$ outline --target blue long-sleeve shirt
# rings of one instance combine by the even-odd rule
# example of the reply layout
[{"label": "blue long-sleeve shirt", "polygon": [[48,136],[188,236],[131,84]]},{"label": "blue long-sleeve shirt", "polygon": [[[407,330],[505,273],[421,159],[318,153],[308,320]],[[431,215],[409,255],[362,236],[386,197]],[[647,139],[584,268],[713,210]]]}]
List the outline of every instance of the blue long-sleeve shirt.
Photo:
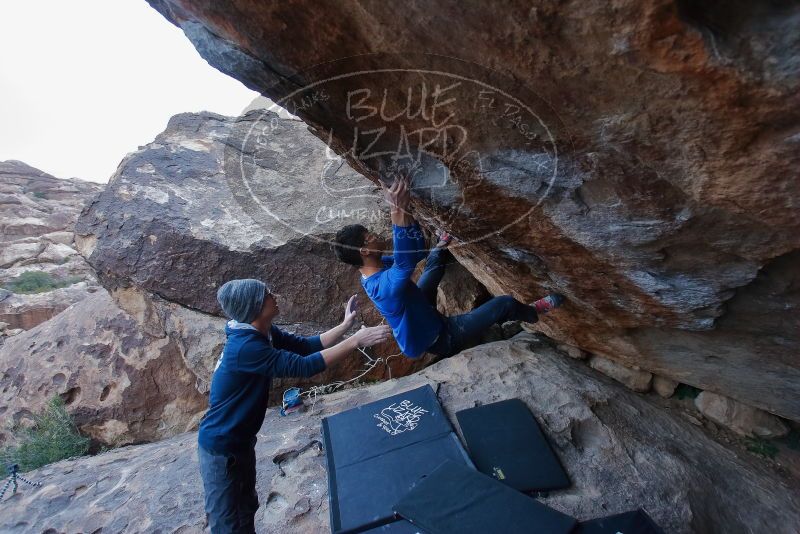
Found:
[{"label": "blue long-sleeve shirt", "polygon": [[208,409],[201,422],[198,437],[199,444],[210,451],[222,454],[240,451],[255,445],[257,433],[263,422],[266,411],[271,379],[275,377],[309,377],[322,371],[327,367],[320,352],[323,348],[319,336],[303,337],[290,334],[272,325],[269,338],[248,324],[231,321],[226,325],[225,332],[227,337],[222,356],[212,378]]},{"label": "blue long-sleeve shirt", "polygon": [[426,257],[426,244],[421,230],[416,223],[408,227],[393,226],[394,253],[392,257],[383,257],[384,269],[368,277],[361,278],[365,291],[389,325],[400,348],[407,357],[417,358],[434,343],[444,325],[441,316],[427,300],[422,292],[411,279],[417,264]]}]

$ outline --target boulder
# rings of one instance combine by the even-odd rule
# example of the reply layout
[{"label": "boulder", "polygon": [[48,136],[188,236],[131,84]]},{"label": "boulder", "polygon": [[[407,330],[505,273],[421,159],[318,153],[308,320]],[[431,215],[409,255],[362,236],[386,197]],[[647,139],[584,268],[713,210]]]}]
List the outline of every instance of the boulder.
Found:
[{"label": "boulder", "polygon": [[568,356],[575,359],[582,360],[587,358],[588,354],[584,351],[578,347],[570,345],[564,344],[560,344],[556,347]]},{"label": "boulder", "polygon": [[695,399],[694,403],[698,410],[708,419],[741,435],[765,438],[774,438],[784,436],[789,432],[788,426],[777,417],[762,410],[752,407],[730,398],[704,390]]},{"label": "boulder", "polygon": [[[8,442],[10,425],[23,424],[53,396],[61,396],[81,432],[100,444],[114,446],[160,439],[193,429],[208,403],[196,386],[197,378],[186,361],[194,359],[191,343],[198,344],[197,337],[184,338],[179,331],[167,331],[160,317],[149,317],[149,329],[141,328],[136,319],[119,308],[107,292],[100,289],[53,318],[7,340],[0,348],[0,409],[5,423],[0,430],[0,440]],[[194,331],[218,331],[221,320],[196,313],[192,318]]]},{"label": "boulder", "polygon": [[50,243],[45,248],[36,258],[37,262],[52,263],[64,263],[69,257],[77,254],[77,251],[68,245],[60,243]]},{"label": "boulder", "polygon": [[654,391],[660,396],[664,398],[670,398],[674,394],[675,390],[679,384],[678,382],[667,378],[656,375],[654,375],[652,385]]},{"label": "boulder", "polygon": [[[261,506],[256,515],[256,531],[267,533],[329,533],[327,479],[320,441],[320,418],[426,384],[433,386],[451,420],[455,411],[508,398],[521,398],[529,407],[547,435],[573,483],[572,487],[539,497],[543,503],[583,520],[643,507],[666,533],[740,532],[794,533],[800,523],[800,500],[797,481],[788,478],[785,471],[735,445],[715,442],[706,429],[694,426],[673,411],[664,410],[655,399],[637,395],[611,381],[602,379],[580,362],[564,357],[530,334],[521,334],[513,340],[481,346],[440,362],[412,376],[320,397],[311,409],[280,418],[277,409],[269,409],[258,438],[256,457],[258,469],[257,485]],[[156,443],[121,448],[94,456],[59,462],[28,473],[28,477],[43,484],[39,489],[22,486],[17,494],[4,502],[4,512],[0,517],[0,530],[11,533],[54,530],[60,532],[201,532],[205,527],[202,484],[197,465],[195,433],[189,433]]]},{"label": "boulder", "polygon": [[[215,292],[223,282],[235,278],[262,278],[281,299],[280,323],[331,326],[340,322],[348,296],[361,292],[357,270],[337,261],[329,244],[336,231],[347,223],[366,222],[380,231],[387,230],[388,218],[377,197],[369,196],[334,205],[325,180],[335,180],[338,187],[349,189],[363,188],[364,180],[341,161],[330,159],[314,148],[323,145],[300,120],[283,119],[265,110],[255,110],[238,119],[208,113],[175,115],[157,139],[125,157],[103,193],[84,211],[77,224],[76,241],[80,250],[96,270],[103,285],[110,290],[135,287],[196,310],[221,315]],[[249,166],[246,177],[227,176],[240,164]],[[256,129],[262,137],[257,140],[248,135]]]},{"label": "boulder", "polygon": [[2,252],[0,252],[0,268],[7,268],[12,266],[20,261],[37,257],[44,247],[38,243],[13,243],[4,246]]},{"label": "boulder", "polygon": [[800,273],[800,190],[797,186],[800,135],[800,42],[795,38],[800,6],[797,2],[748,3],[690,2],[679,0],[600,2],[516,2],[464,6],[454,3],[345,2],[325,5],[309,0],[265,4],[248,0],[148,0],[153,7],[181,29],[210,64],[295,113],[354,168],[373,181],[400,168],[412,169],[415,215],[459,238],[456,256],[492,294],[508,293],[526,301],[555,290],[567,295],[570,304],[540,321],[540,329],[555,339],[697,387],[719,392],[800,422],[800,329],[796,328]]},{"label": "boulder", "polygon": [[589,360],[589,365],[593,368],[623,384],[631,390],[642,393],[650,390],[653,375],[648,372],[626,367],[611,359],[596,355],[593,355]]},{"label": "boulder", "polygon": [[437,308],[445,316],[457,315],[467,313],[489,299],[491,296],[483,285],[465,268],[459,263],[455,261],[448,265],[438,288],[437,297]]},{"label": "boulder", "polygon": [[74,233],[70,231],[57,231],[44,234],[40,237],[44,240],[54,243],[59,243],[65,245],[72,245],[74,242]]}]

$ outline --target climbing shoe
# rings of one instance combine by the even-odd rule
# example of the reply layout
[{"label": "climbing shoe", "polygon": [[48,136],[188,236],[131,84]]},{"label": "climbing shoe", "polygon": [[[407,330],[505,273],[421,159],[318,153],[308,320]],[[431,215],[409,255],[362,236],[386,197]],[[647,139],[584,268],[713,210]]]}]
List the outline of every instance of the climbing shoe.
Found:
[{"label": "climbing shoe", "polygon": [[550,294],[534,302],[533,305],[539,315],[545,314],[552,310],[561,306],[566,300],[564,296],[560,294]]},{"label": "climbing shoe", "polygon": [[452,240],[452,236],[448,233],[444,231],[439,231],[441,232],[437,232],[437,241],[436,248],[443,248],[448,246]]}]

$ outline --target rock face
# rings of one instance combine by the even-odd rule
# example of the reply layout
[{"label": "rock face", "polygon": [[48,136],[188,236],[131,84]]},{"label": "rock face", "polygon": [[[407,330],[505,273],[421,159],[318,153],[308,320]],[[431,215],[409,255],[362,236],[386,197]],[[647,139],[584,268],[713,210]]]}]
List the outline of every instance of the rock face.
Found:
[{"label": "rock face", "polygon": [[[208,313],[222,314],[216,300],[216,288],[232,278],[260,278],[282,297],[280,322],[332,326],[340,321],[347,297],[360,291],[357,271],[336,261],[329,243],[339,226],[374,218],[383,230],[388,219],[374,196],[354,201],[348,212],[317,217],[319,209],[330,204],[323,181],[338,172],[342,187],[363,188],[364,180],[340,161],[336,167],[313,147],[322,145],[300,120],[282,119],[266,111],[254,111],[238,119],[208,113],[176,115],[156,139],[125,158],[103,193],[84,212],[77,225],[78,245],[108,289],[136,287],[185,306]],[[234,175],[240,164],[250,166],[247,177]],[[249,134],[256,129],[264,140],[258,142]],[[266,133],[260,131],[265,124],[269,127]]]},{"label": "rock face", "polygon": [[[148,306],[139,298],[140,317],[133,316],[120,309],[105,290],[100,289],[53,318],[23,333],[7,339],[0,351],[0,407],[4,424],[0,431],[0,441],[7,441],[9,425],[23,424],[54,395],[61,395],[80,431],[100,444],[113,446],[155,440],[191,430],[205,411],[207,401],[192,369],[203,356],[221,348],[221,319],[194,312],[191,318],[184,317],[186,310],[165,303],[160,307]],[[124,294],[123,299],[136,300],[134,296]],[[138,307],[129,301],[129,308]]]},{"label": "rock face", "polygon": [[[643,507],[666,532],[760,532],[793,533],[800,527],[800,502],[797,484],[761,458],[711,440],[704,430],[661,407],[653,400],[633,393],[577,361],[560,355],[530,334],[522,334],[513,340],[485,345],[440,362],[415,375],[322,397],[311,410],[283,418],[274,410],[269,410],[257,442],[258,488],[261,506],[255,519],[259,533],[329,533],[326,473],[318,435],[322,417],[428,383],[434,387],[452,421],[457,410],[517,396],[527,403],[549,437],[574,484],[567,490],[553,492],[542,501],[582,520]],[[188,434],[157,443],[119,449],[90,458],[63,461],[29,473],[29,478],[44,483],[42,488],[21,487],[21,492],[5,501],[0,527],[5,532],[55,531],[166,532],[203,532],[203,492],[196,461],[196,434]]]},{"label": "rock face", "polygon": [[323,6],[307,0],[273,4],[246,0],[148,0],[151,5],[183,30],[207,62],[295,112],[358,171],[373,180],[400,167],[413,169],[416,214],[461,239],[457,257],[493,294],[510,293],[526,301],[551,290],[566,294],[571,304],[541,322],[540,329],[558,340],[677,381],[722,394],[794,420],[800,420],[800,332],[797,309],[800,304],[800,187],[800,103],[797,28],[800,6],[792,2],[728,4],[674,0],[603,2],[506,2],[502,7],[451,2],[414,4],[345,2]]},{"label": "rock face", "polygon": [[[102,190],[102,185],[74,179],[59,179],[18,161],[0,162],[0,285],[10,287],[11,291],[0,296],[0,321],[5,322],[12,328],[30,329],[84,298],[98,286],[89,266],[73,247],[75,222],[84,204]],[[46,273],[54,286],[67,286],[36,294],[13,288],[14,282],[32,273]]]}]

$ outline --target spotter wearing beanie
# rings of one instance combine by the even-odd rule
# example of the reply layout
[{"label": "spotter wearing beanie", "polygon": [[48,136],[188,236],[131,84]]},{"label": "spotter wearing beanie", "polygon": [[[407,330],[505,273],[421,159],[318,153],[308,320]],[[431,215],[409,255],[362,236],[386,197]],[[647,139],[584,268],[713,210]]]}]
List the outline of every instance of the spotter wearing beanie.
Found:
[{"label": "spotter wearing beanie", "polygon": [[259,280],[251,279],[239,279],[229,281],[222,285],[217,292],[217,299],[225,314],[231,319],[241,323],[250,323],[256,319],[261,311],[265,296],[268,292],[266,284]]}]

